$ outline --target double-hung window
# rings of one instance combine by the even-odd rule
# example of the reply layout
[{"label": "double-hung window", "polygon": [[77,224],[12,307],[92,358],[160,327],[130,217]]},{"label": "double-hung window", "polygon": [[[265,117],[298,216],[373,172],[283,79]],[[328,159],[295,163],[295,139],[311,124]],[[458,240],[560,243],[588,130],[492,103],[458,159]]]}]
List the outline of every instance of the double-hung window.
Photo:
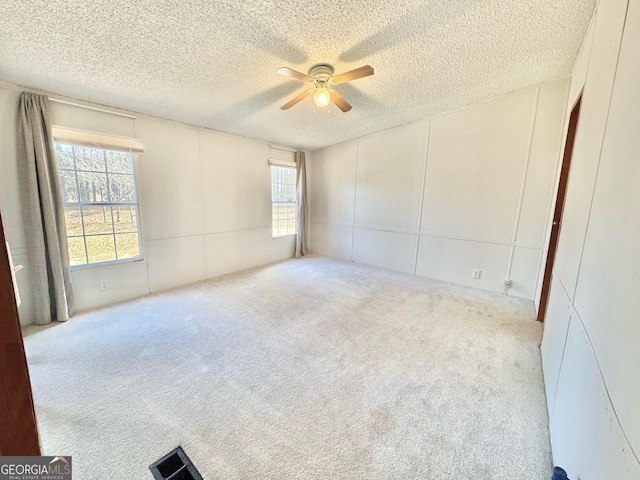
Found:
[{"label": "double-hung window", "polygon": [[295,164],[292,166],[274,163],[271,163],[272,192],[272,237],[279,237],[288,235],[292,235],[296,233],[296,171]]},{"label": "double-hung window", "polygon": [[62,197],[66,221],[68,246],[71,266],[87,265],[121,261],[141,258],[138,200],[136,188],[134,158],[131,152],[75,144],[56,140],[55,150],[61,186]]}]

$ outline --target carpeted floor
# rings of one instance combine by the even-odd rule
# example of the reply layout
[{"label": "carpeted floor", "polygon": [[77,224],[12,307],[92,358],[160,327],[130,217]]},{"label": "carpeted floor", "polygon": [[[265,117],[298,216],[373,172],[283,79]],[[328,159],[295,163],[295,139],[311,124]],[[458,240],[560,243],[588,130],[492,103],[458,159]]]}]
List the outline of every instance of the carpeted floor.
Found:
[{"label": "carpeted floor", "polygon": [[206,479],[499,479],[538,480],[550,477],[551,466],[546,407],[538,345],[543,328],[535,320],[531,302],[322,257],[312,257],[249,270],[77,316],[66,323],[49,328],[26,328],[25,341],[43,447],[45,455],[73,455],[75,480],[152,479],[147,466],[180,444]]}]

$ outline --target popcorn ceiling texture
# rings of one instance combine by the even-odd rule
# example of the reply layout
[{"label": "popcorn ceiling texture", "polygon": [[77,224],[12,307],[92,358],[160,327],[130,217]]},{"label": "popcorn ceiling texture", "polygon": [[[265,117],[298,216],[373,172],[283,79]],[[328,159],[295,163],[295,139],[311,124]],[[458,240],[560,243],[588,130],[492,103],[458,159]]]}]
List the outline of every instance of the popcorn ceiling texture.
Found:
[{"label": "popcorn ceiling texture", "polygon": [[[446,2],[427,0],[309,2],[298,0],[226,0],[211,2],[188,0],[145,0],[132,2],[121,0],[4,0],[0,5],[0,80],[93,102],[283,144],[314,150],[569,74],[597,0],[499,0]],[[334,107],[330,116],[319,110],[314,116],[310,97],[286,112],[278,107],[308,86],[274,73],[279,66],[287,66],[304,72],[318,61],[332,63],[338,73],[367,64],[375,67],[376,75],[335,87],[355,108],[345,115]]]}]

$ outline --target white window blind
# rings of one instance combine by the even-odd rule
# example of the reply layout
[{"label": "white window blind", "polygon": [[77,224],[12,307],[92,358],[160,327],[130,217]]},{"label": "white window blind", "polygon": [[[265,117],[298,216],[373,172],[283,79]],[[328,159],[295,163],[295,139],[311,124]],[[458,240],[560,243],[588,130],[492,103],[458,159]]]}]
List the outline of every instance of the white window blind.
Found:
[{"label": "white window blind", "polygon": [[269,162],[268,162],[270,166],[276,166],[292,168],[296,168],[296,164],[295,161],[291,161],[274,159],[270,159]]},{"label": "white window blind", "polygon": [[113,150],[122,150],[140,154],[144,152],[144,142],[140,139],[129,137],[106,134],[53,125],[52,130],[53,136],[56,142],[71,143],[77,145],[83,145]]}]

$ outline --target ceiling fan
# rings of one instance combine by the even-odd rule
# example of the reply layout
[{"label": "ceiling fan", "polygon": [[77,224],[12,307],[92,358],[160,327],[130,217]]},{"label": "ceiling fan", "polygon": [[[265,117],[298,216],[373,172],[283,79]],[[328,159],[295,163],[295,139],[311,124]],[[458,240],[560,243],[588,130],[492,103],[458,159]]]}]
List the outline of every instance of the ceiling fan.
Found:
[{"label": "ceiling fan", "polygon": [[334,67],[326,63],[321,63],[312,66],[309,70],[308,75],[286,67],[282,67],[276,70],[276,73],[314,84],[312,88],[302,93],[280,107],[283,110],[287,110],[313,93],[314,104],[321,108],[328,106],[331,101],[343,112],[348,112],[352,107],[341,95],[332,88],[332,86],[375,74],[373,68],[368,65],[333,76]]}]

